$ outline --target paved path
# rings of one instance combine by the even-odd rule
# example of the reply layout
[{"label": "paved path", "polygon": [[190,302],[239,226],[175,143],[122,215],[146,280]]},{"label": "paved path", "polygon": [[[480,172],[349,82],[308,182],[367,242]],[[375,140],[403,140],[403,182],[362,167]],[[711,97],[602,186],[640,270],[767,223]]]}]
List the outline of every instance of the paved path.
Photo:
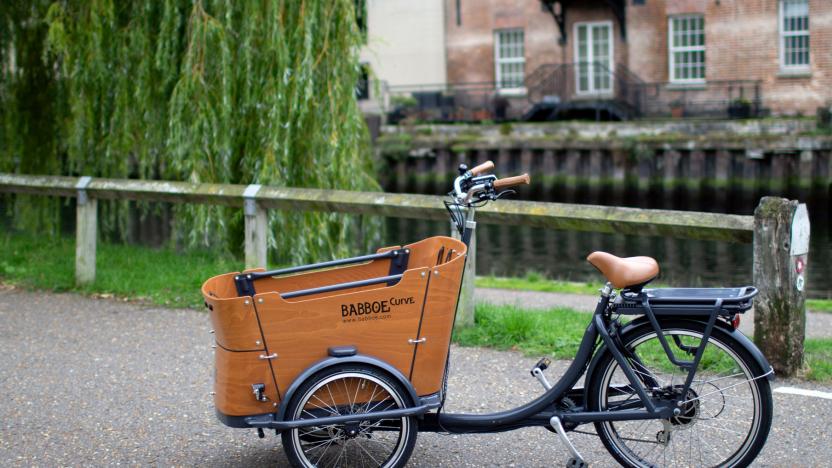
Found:
[{"label": "paved path", "polygon": [[[477,288],[475,296],[479,302],[490,303],[500,305],[514,305],[520,307],[536,309],[547,309],[557,307],[566,307],[581,311],[592,312],[598,300],[597,296],[578,294],[571,294],[484,288]],[[832,313],[807,312],[806,331],[808,337],[817,338],[832,338]],[[754,310],[752,309],[742,316],[740,330],[747,335],[753,336]]]},{"label": "paved path", "polygon": [[[271,435],[261,441],[252,430],[228,429],[215,419],[210,395],[212,368],[208,315],[200,311],[170,310],[66,294],[32,293],[9,289],[0,292],[0,466],[105,466],[114,465],[287,466],[278,438]],[[410,467],[503,466],[536,467],[561,465],[567,458],[555,436],[540,428],[492,435],[420,434]],[[535,360],[513,353],[474,348],[453,348],[448,410],[483,412],[505,408],[538,395],[542,389],[527,373]],[[829,423],[832,418],[832,400],[775,393],[775,426],[756,466],[828,466],[832,451]],[[595,437],[577,434],[574,440],[593,466],[613,466],[612,460]],[[787,385],[826,391],[831,388],[799,382],[778,381],[776,385]],[[556,376],[568,363],[560,360],[549,373]]]}]

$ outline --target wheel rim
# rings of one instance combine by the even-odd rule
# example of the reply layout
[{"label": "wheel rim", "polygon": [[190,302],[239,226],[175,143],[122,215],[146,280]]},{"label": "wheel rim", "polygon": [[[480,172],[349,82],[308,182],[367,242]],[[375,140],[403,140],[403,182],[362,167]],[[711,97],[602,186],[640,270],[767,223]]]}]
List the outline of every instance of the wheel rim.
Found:
[{"label": "wheel rim", "polygon": [[[330,467],[367,466],[394,466],[402,456],[411,427],[410,417],[361,422],[357,424],[341,424],[316,426],[294,429],[290,432],[294,442],[295,453],[304,466]],[[374,376],[357,372],[345,372],[330,376],[318,383],[305,393],[296,408],[293,419],[314,419],[331,416],[369,413],[405,407],[402,397],[389,384]]]},{"label": "wheel rim", "polygon": [[[733,350],[711,335],[693,382],[680,416],[666,420],[606,422],[599,425],[616,452],[634,466],[728,466],[736,464],[750,449],[761,424],[761,400],[759,390],[748,367]],[[671,367],[654,331],[638,338],[628,345],[643,362],[647,371],[669,395],[673,391],[680,395],[687,372]],[[612,360],[605,370],[598,399],[599,409],[624,409],[638,398],[616,361]],[[693,356],[685,354],[675,346],[671,336],[676,334],[684,346],[699,346],[702,333],[687,330],[672,329],[663,331],[677,359],[692,360]]]}]

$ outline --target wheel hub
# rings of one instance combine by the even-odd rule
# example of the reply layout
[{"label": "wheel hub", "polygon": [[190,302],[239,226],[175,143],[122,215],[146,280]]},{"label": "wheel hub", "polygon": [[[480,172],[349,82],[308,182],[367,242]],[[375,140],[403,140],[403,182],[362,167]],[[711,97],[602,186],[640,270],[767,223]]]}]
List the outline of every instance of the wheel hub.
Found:
[{"label": "wheel hub", "polygon": [[685,429],[693,425],[698,419],[700,415],[700,401],[697,394],[693,389],[689,389],[683,397],[682,393],[684,389],[684,385],[675,385],[662,388],[656,392],[656,395],[662,399],[676,402],[677,408],[674,412],[674,415],[667,420],[669,423],[663,432],[670,430],[674,430]]},{"label": "wheel hub", "polygon": [[356,437],[362,432],[358,423],[349,423],[344,426],[343,433],[345,439],[352,439]]}]

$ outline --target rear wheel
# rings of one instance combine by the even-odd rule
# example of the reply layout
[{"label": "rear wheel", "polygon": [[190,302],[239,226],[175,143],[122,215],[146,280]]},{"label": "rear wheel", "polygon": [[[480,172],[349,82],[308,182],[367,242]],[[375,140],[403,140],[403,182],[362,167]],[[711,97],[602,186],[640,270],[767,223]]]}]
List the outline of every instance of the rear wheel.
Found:
[{"label": "rear wheel", "polygon": [[[349,467],[354,466],[369,467],[401,467],[408,461],[414,447],[417,433],[417,422],[413,416],[342,424],[325,424],[284,431],[282,435],[283,446],[289,460],[296,467]],[[373,367],[358,365],[345,365],[326,369],[310,378],[295,393],[286,410],[287,420],[314,419],[331,416],[369,413],[408,407],[413,405],[411,398],[401,384],[387,374]]]},{"label": "rear wheel", "polygon": [[[772,423],[773,407],[770,385],[766,378],[753,379],[765,372],[738,341],[716,327],[705,346],[705,351],[690,389],[684,399],[681,415],[665,420],[650,420],[595,423],[596,430],[608,451],[624,466],[746,466],[758,455],[766,440]],[[643,366],[631,363],[632,368],[644,377],[641,383],[647,394],[670,399],[681,398],[687,371],[670,364],[652,327],[642,326],[623,336],[622,341],[633,357],[639,360]],[[629,382],[615,359],[608,351],[600,359],[590,380],[587,404],[592,411],[610,411],[643,408],[634,388]],[[701,342],[705,327],[703,323],[679,320],[662,322],[662,332],[678,360],[693,360],[693,354]],[[656,382],[653,389],[643,382]]]}]

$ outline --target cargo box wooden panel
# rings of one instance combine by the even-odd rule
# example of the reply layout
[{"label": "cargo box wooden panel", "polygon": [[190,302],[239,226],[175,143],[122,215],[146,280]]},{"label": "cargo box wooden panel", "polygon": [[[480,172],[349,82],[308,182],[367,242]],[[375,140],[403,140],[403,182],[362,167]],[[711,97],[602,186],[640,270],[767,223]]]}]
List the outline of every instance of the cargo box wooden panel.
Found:
[{"label": "cargo box wooden panel", "polygon": [[[257,351],[241,352],[232,352],[217,346],[215,353],[216,372],[214,386],[214,399],[217,410],[223,414],[230,416],[242,416],[267,413],[275,410],[272,403],[280,400],[275,386],[269,361],[258,359],[262,352]],[[265,385],[264,395],[268,401],[258,401],[254,396],[251,385],[256,383],[261,383]]]},{"label": "cargo box wooden panel", "polygon": [[[405,266],[400,258],[379,258],[363,263],[279,276],[265,276],[254,282],[254,295],[239,297],[234,279],[240,273],[232,273],[211,278],[203,286],[203,295],[210,310],[218,346],[216,355],[217,375],[215,402],[219,411],[227,415],[260,414],[273,411],[272,407],[255,399],[250,385],[266,383],[266,395],[272,403],[279,401],[280,396],[305,369],[328,356],[328,347],[350,345],[355,346],[359,354],[375,357],[394,367],[410,379],[419,395],[429,395],[439,391],[444,373],[467,247],[461,241],[447,237],[434,237],[402,247],[389,247],[377,251],[392,254],[394,249],[407,253]],[[404,269],[399,280],[330,291],[305,293],[301,296],[284,298],[287,293],[385,277],[397,266]],[[262,369],[273,373],[263,377]],[[275,356],[265,361],[261,356]]]}]

